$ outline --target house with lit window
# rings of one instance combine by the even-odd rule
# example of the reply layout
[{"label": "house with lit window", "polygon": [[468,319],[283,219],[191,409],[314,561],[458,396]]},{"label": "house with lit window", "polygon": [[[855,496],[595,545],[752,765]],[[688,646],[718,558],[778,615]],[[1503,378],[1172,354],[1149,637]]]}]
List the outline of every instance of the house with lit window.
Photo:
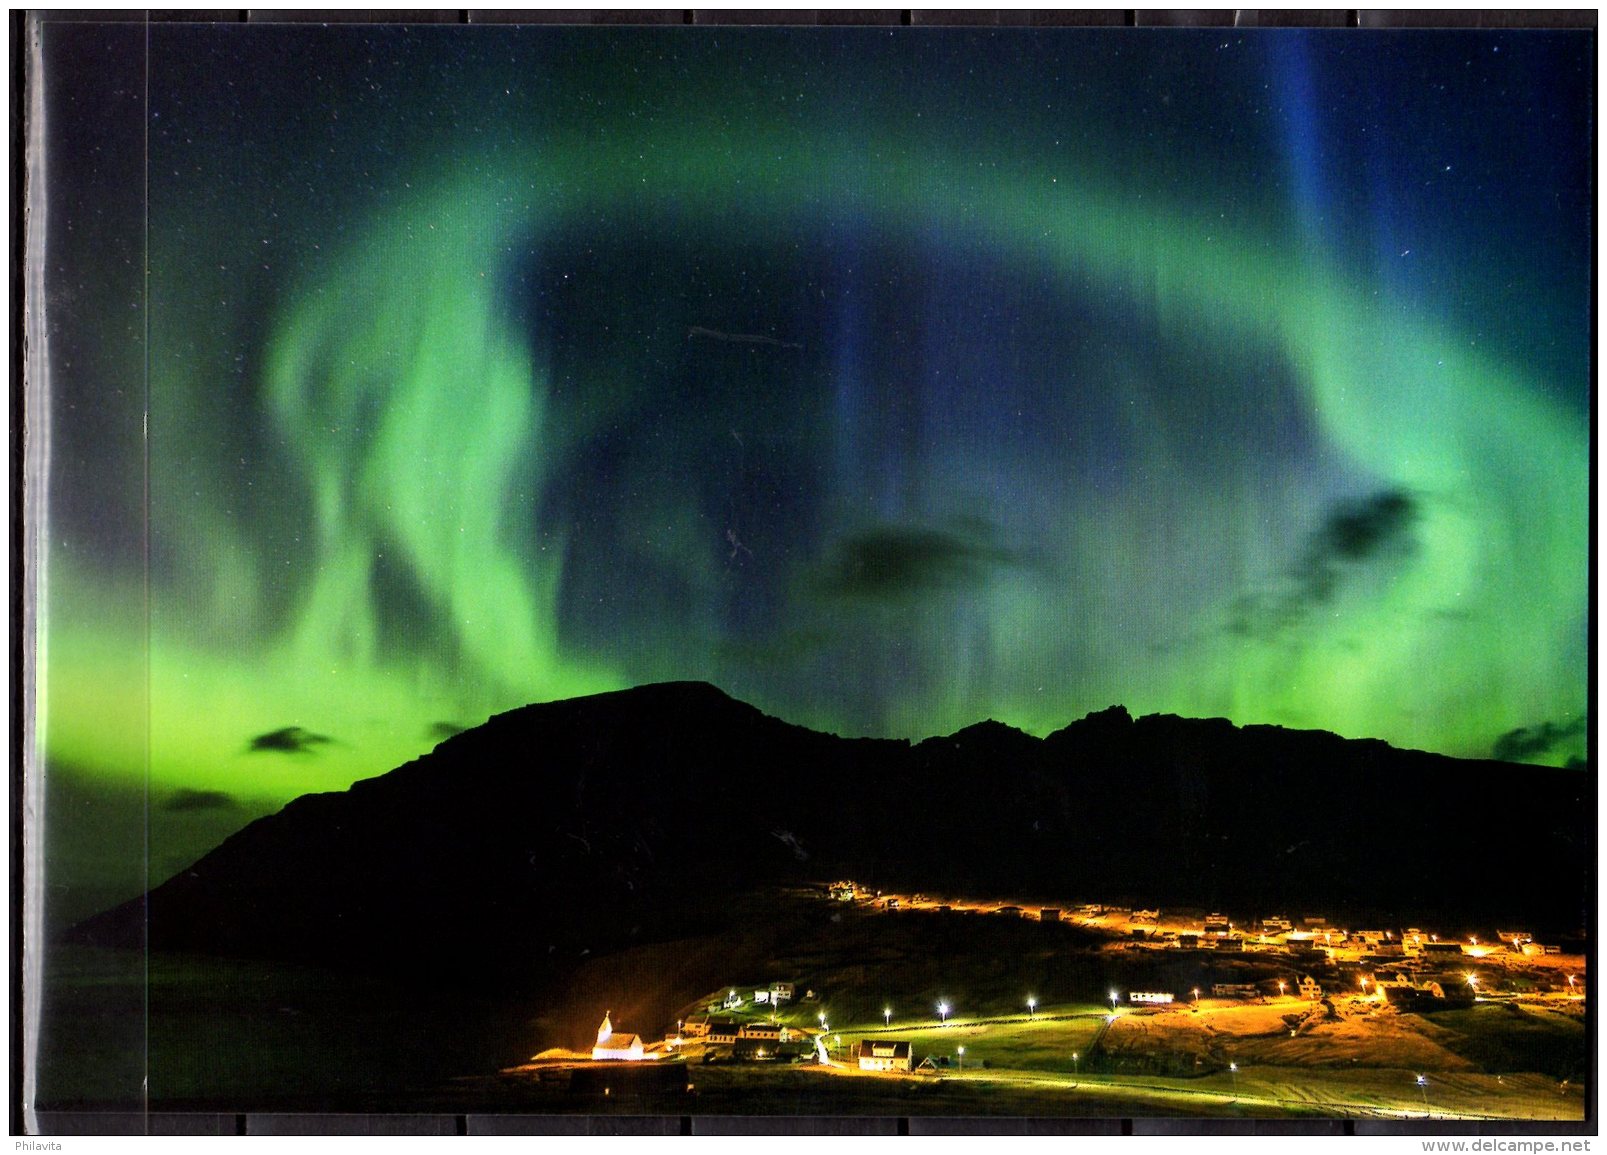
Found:
[{"label": "house with lit window", "polygon": [[1311,975],[1303,975],[1299,981],[1298,988],[1301,997],[1314,1001],[1320,1000],[1322,996],[1322,988]]},{"label": "house with lit window", "polygon": [[612,1060],[639,1061],[645,1058],[643,1043],[638,1035],[615,1032],[611,1023],[611,1012],[607,1012],[598,1030],[596,1042],[592,1052],[593,1060]]},{"label": "house with lit window", "polygon": [[874,1071],[898,1071],[909,1072],[911,1068],[911,1044],[907,1041],[881,1040],[861,1040],[858,1049],[858,1065],[861,1070]]}]

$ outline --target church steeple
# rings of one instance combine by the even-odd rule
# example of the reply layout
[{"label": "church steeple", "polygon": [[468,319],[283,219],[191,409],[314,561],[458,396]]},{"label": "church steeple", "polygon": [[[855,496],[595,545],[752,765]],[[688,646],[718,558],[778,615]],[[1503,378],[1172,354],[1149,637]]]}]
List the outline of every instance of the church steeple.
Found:
[{"label": "church steeple", "polygon": [[598,1045],[606,1045],[613,1032],[611,1022],[611,1010],[606,1012],[598,1031],[597,1038]]}]

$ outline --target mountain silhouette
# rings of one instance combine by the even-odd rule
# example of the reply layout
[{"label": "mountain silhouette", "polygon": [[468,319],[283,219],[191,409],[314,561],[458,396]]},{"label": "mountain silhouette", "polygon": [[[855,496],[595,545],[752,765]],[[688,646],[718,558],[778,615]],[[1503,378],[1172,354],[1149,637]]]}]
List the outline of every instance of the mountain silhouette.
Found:
[{"label": "mountain silhouette", "polygon": [[703,683],[678,682],[524,707],[448,738],[428,754],[343,792],[306,795],[247,827],[147,895],[74,927],[75,941],[234,955],[478,975],[525,974],[638,942],[732,930],[729,899],[787,883],[850,876],[868,885],[1045,899],[1213,906],[1241,915],[1330,912],[1390,924],[1487,927],[1507,923],[1571,934],[1584,925],[1594,879],[1594,776],[1588,771],[1456,759],[1322,733],[1157,715],[1134,719],[1118,705],[1038,739],[991,720],[925,741],[839,738],[782,722]]}]

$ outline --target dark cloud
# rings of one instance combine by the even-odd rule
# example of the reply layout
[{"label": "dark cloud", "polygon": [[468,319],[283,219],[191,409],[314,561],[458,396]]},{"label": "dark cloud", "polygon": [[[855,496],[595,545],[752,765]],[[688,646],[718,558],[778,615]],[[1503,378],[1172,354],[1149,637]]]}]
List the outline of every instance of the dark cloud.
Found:
[{"label": "dark cloud", "polygon": [[430,739],[438,742],[443,741],[465,731],[468,727],[449,721],[438,721],[431,724],[427,730],[427,735]]},{"label": "dark cloud", "polygon": [[823,574],[819,587],[829,595],[875,601],[897,601],[931,590],[975,588],[985,583],[997,567],[1019,564],[1018,555],[993,543],[984,528],[967,523],[963,531],[904,526],[879,526],[840,540]]},{"label": "dark cloud", "polygon": [[1346,579],[1360,567],[1407,555],[1416,546],[1412,531],[1418,515],[1417,501],[1401,490],[1385,490],[1366,498],[1341,502],[1331,509],[1320,527],[1310,536],[1298,560],[1287,572],[1285,585],[1273,590],[1247,593],[1236,599],[1229,611],[1226,631],[1237,636],[1271,638],[1296,625],[1310,607],[1330,602]]},{"label": "dark cloud", "polygon": [[1580,736],[1584,731],[1585,723],[1582,717],[1561,723],[1546,721],[1530,727],[1520,727],[1503,734],[1492,746],[1492,758],[1509,761],[1521,761],[1544,755],[1560,744]]},{"label": "dark cloud", "polygon": [[290,726],[255,736],[250,740],[249,747],[250,752],[279,752],[297,754],[313,753],[319,746],[331,743],[333,738],[308,731],[298,726]]},{"label": "dark cloud", "polygon": [[1417,515],[1416,503],[1407,493],[1391,489],[1361,500],[1343,502],[1332,510],[1320,530],[1313,536],[1296,570],[1296,575],[1307,598],[1315,602],[1326,602],[1332,597],[1342,578],[1342,567],[1366,562],[1393,552],[1410,549],[1413,541],[1411,531]]},{"label": "dark cloud", "polygon": [[200,790],[179,788],[160,807],[166,811],[179,812],[230,809],[237,806],[237,800],[230,794],[222,791]]}]

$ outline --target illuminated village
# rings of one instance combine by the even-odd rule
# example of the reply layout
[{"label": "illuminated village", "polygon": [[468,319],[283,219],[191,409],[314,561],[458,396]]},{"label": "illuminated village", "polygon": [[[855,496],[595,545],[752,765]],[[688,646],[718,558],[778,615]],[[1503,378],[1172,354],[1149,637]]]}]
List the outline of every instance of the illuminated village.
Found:
[{"label": "illuminated village", "polygon": [[1061,1094],[1066,1112],[1105,1113],[1105,1109],[1238,1114],[1313,1113],[1383,1118],[1579,1118],[1585,1089],[1563,1077],[1487,1070],[1443,1048],[1447,1024],[1499,1018],[1502,1030],[1578,1029],[1586,1010],[1586,960],[1578,944],[1545,941],[1520,928],[1451,936],[1421,927],[1351,928],[1317,914],[1270,913],[1246,922],[1222,913],[895,893],[841,881],[808,889],[812,902],[832,905],[835,920],[858,919],[886,928],[891,920],[934,919],[951,928],[996,928],[1006,919],[1027,931],[1075,928],[1094,937],[1083,951],[1113,973],[1170,974],[1173,981],[1117,982],[1079,999],[1047,998],[1023,988],[1010,1007],[991,997],[977,1007],[950,996],[912,1000],[895,989],[874,992],[804,986],[791,975],[730,975],[726,986],[681,1009],[662,1036],[646,1043],[629,1031],[659,1027],[656,1023],[617,1024],[608,1011],[590,1052],[551,1047],[502,1075],[505,1080],[565,1078],[581,1097],[639,1097],[650,1088],[696,1097],[711,1080],[741,1080],[751,1095],[784,1069],[794,1078],[853,1080],[882,1093],[919,1094],[923,1087],[962,1088],[976,1095]]}]

